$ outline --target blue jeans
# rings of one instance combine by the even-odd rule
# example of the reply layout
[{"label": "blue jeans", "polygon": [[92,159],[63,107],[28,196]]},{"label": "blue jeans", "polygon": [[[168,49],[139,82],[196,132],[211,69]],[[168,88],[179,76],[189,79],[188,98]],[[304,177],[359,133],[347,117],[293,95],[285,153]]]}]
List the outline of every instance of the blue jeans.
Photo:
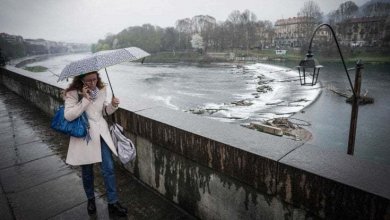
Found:
[{"label": "blue jeans", "polygon": [[[103,139],[101,137],[101,147],[102,161],[100,165],[101,167],[101,172],[104,179],[104,183],[106,190],[108,203],[110,204],[117,203],[118,199],[116,188],[116,183],[114,165],[112,157],[111,151]],[[85,165],[81,165],[82,177],[83,185],[87,198],[91,199],[95,197],[94,192],[94,181],[93,164],[89,164]]]}]

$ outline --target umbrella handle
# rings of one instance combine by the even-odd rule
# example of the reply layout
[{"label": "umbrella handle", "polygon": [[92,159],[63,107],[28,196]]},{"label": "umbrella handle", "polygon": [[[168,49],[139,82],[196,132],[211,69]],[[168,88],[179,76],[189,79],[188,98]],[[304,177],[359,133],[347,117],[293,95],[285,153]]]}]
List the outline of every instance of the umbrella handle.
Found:
[{"label": "umbrella handle", "polygon": [[106,75],[111,89],[113,97],[115,97],[112,87],[108,74],[106,68],[105,69]]}]

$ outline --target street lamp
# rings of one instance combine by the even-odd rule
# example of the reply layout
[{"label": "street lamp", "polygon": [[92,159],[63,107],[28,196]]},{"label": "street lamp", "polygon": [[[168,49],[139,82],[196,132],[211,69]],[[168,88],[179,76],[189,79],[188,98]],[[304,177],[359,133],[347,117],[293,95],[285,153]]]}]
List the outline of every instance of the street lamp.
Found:
[{"label": "street lamp", "polygon": [[[300,61],[299,66],[297,66],[301,85],[309,85],[314,86],[317,82],[320,70],[323,66],[319,64],[319,63],[316,59],[312,58],[314,57],[310,49],[306,55],[305,59]],[[311,81],[312,82],[308,82],[305,80],[309,77],[306,75],[312,76]]]},{"label": "street lamp", "polygon": [[[312,86],[316,84],[318,79],[319,71],[323,66],[319,65],[318,61],[313,58],[312,47],[312,42],[317,31],[323,26],[328,27],[331,31],[333,37],[337,46],[339,54],[341,58],[345,72],[348,78],[351,89],[353,93],[352,100],[352,105],[350,126],[348,144],[348,148],[347,153],[353,156],[354,150],[355,140],[357,124],[358,108],[358,102],[360,97],[361,75],[362,70],[364,67],[360,60],[357,61],[355,68],[356,72],[355,79],[355,88],[352,84],[341,50],[334,31],[332,27],[328,24],[324,23],[319,25],[318,25],[314,31],[310,41],[308,53],[306,55],[305,59],[300,61],[299,66],[297,66],[298,71],[300,79],[301,85],[310,85]],[[306,82],[307,77],[312,82]]]}]

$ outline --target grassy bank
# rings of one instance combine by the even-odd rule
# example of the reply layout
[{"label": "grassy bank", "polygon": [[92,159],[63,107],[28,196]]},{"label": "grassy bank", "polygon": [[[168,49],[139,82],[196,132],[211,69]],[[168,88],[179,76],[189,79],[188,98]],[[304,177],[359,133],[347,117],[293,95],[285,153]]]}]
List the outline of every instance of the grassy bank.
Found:
[{"label": "grassy bank", "polygon": [[205,58],[202,54],[193,52],[158,52],[160,53],[155,53],[145,59],[145,62],[154,63],[179,63],[183,62],[185,63],[202,62],[206,59]]},{"label": "grassy bank", "polygon": [[44,72],[48,70],[49,69],[43,66],[28,66],[30,67],[26,67],[22,68],[24,69],[31,72]]}]

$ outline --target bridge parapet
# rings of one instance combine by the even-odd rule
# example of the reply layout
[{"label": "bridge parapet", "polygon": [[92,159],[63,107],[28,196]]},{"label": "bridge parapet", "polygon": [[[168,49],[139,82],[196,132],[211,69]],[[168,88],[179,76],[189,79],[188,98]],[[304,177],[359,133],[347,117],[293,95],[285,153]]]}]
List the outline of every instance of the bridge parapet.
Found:
[{"label": "bridge parapet", "polygon": [[[114,115],[137,146],[137,161],[124,166],[144,183],[192,214],[202,219],[390,219],[390,167],[372,163],[338,152],[329,151],[301,142],[261,133],[236,125],[224,123],[196,115],[174,110],[141,101],[119,109]],[[7,67],[0,70],[0,82],[49,114],[53,114],[55,108],[62,103],[60,95],[61,88],[24,76],[23,70]]]}]

